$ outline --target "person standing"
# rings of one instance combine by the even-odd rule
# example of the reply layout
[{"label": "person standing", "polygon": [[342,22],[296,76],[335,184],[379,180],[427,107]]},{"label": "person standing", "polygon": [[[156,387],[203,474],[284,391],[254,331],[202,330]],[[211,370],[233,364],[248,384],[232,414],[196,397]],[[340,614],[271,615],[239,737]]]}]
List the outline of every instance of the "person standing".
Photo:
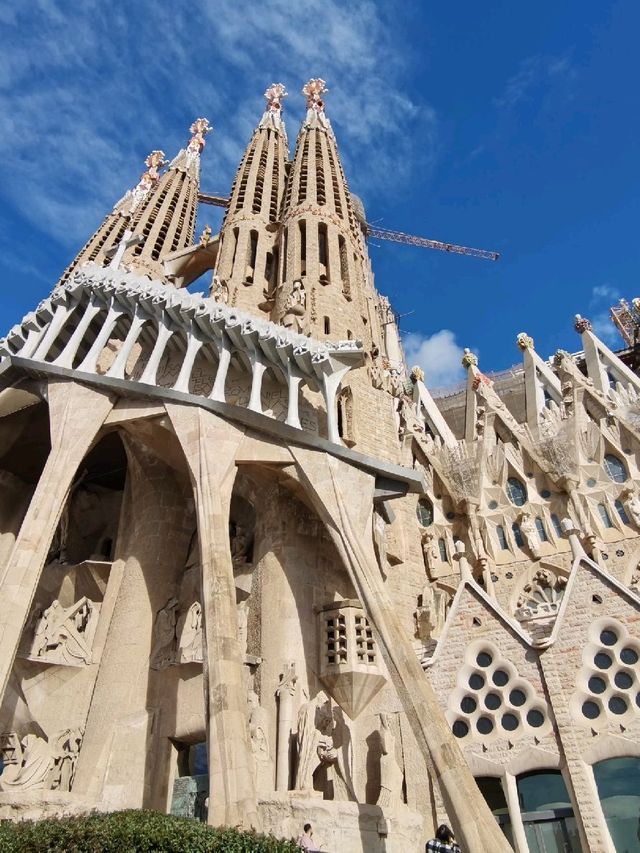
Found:
[{"label": "person standing", "polygon": [[461,853],[459,845],[455,841],[454,833],[448,826],[443,824],[438,827],[435,838],[428,841],[425,848],[425,853]]},{"label": "person standing", "polygon": [[303,833],[298,840],[298,845],[302,851],[319,851],[320,848],[317,847],[313,839],[313,831],[310,823],[306,823],[303,829]]}]

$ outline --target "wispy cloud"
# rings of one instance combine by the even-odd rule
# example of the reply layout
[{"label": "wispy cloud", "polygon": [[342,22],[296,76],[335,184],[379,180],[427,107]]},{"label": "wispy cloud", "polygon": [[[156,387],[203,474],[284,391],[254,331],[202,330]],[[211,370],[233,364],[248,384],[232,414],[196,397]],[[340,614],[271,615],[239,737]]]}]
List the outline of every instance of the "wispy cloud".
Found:
[{"label": "wispy cloud", "polygon": [[413,333],[406,334],[403,339],[406,359],[409,366],[418,365],[425,371],[425,381],[429,388],[440,388],[452,385],[464,378],[465,373],[461,363],[463,349],[456,341],[454,332],[448,329],[442,329],[429,336]]},{"label": "wispy cloud", "polygon": [[619,300],[621,295],[617,288],[609,283],[605,283],[593,287],[589,303],[590,317],[594,333],[607,344],[613,346],[620,346],[622,342],[618,331],[611,319],[610,310]]},{"label": "wispy cloud", "polygon": [[525,59],[521,62],[517,72],[508,80],[501,95],[495,98],[493,102],[495,107],[508,109],[514,107],[521,102],[532,98],[539,93],[562,86],[566,88],[576,77],[576,71],[568,56],[541,56],[537,55]]},{"label": "wispy cloud", "polygon": [[434,164],[438,143],[438,119],[431,105],[410,98],[402,83],[404,67],[402,46],[394,43],[377,4],[369,0],[344,4],[336,0],[262,0],[202,0],[197,9],[180,3],[166,8],[149,0],[139,0],[134,16],[118,5],[89,0],[71,7],[60,0],[36,0],[38,26],[33,26],[34,4],[13,5],[11,14],[0,14],[4,35],[0,66],[0,110],[5,119],[0,151],[6,174],[0,189],[6,205],[69,247],[84,240],[111,206],[137,179],[147,152],[160,147],[171,157],[186,140],[188,126],[195,115],[207,115],[216,127],[203,159],[203,185],[219,192],[229,187],[243,149],[262,110],[261,94],[272,80],[283,79],[291,94],[285,113],[292,143],[304,111],[300,87],[310,76],[324,76],[330,88],[327,104],[349,175],[351,163],[358,163],[358,182],[353,189],[367,197],[409,178],[409,165],[423,174]]}]

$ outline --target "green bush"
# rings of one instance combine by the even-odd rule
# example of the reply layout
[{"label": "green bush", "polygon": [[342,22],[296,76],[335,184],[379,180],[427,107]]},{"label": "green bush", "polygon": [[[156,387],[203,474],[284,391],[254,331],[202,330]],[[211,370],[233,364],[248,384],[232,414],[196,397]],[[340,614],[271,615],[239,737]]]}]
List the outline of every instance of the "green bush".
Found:
[{"label": "green bush", "polygon": [[246,832],[233,828],[213,828],[192,819],[175,817],[151,811],[130,810],[106,814],[94,813],[85,816],[54,818],[38,821],[0,821],[0,853],[151,853],[157,851],[181,853],[208,853],[212,851],[226,851],[230,853],[293,853],[300,850],[295,844],[252,832]]}]

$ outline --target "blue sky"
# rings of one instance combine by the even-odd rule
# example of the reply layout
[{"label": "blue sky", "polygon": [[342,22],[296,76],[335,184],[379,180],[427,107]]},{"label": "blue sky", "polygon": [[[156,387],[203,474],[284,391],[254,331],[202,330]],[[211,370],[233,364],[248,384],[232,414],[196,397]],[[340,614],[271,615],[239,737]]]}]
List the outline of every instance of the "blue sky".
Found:
[{"label": "blue sky", "polygon": [[[387,243],[370,246],[378,288],[390,297],[401,318],[412,361],[422,361],[431,387],[457,381],[462,346],[477,350],[484,371],[503,369],[519,360],[514,336],[527,330],[541,355],[580,347],[571,323],[575,312],[590,317],[607,343],[620,345],[606,309],[621,296],[639,295],[640,156],[639,61],[640,4],[632,0],[541,2],[349,0],[204,0],[157,2],[31,0],[27,3],[0,6],[0,111],[3,119],[0,140],[0,319],[4,331],[47,294],[70,259],[118,198],[137,181],[145,154],[159,146],[171,157],[185,142],[190,120],[204,114],[214,124],[203,159],[203,189],[227,193],[243,149],[262,111],[262,91],[273,81],[283,81],[289,90],[285,115],[292,145],[304,110],[300,88],[311,75],[324,77],[330,90],[326,100],[352,190],[363,198],[369,220],[388,228],[502,252],[497,263]],[[204,207],[198,225],[218,225],[218,213]]]}]

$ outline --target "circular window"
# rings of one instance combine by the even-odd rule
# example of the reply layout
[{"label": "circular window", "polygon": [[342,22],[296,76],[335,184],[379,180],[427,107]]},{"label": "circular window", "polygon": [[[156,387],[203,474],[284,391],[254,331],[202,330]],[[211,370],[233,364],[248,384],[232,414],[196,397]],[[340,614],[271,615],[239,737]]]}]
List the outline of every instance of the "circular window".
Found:
[{"label": "circular window", "polygon": [[514,477],[510,477],[507,481],[506,489],[509,500],[516,506],[523,506],[527,500],[527,493],[526,486],[521,481]]},{"label": "circular window", "polygon": [[506,685],[508,683],[509,677],[507,672],[503,670],[496,670],[492,677],[493,683],[497,686],[501,687]]},{"label": "circular window", "polygon": [[510,713],[505,713],[502,718],[502,726],[508,731],[513,731],[518,728],[519,723],[518,718],[514,715]]},{"label": "circular window", "polygon": [[589,478],[587,481],[587,486],[592,488],[596,486],[597,482],[595,478]]},{"label": "circular window", "polygon": [[547,489],[543,489],[540,494],[543,499],[547,499],[551,497],[551,491]]},{"label": "circular window", "polygon": [[480,717],[477,722],[477,728],[478,732],[485,735],[490,733],[493,729],[493,724],[492,720],[488,717]]},{"label": "circular window", "polygon": [[612,660],[610,656],[606,653],[600,652],[595,655],[594,660],[595,665],[600,669],[607,669],[612,665]]},{"label": "circular window", "polygon": [[633,684],[633,680],[632,676],[628,673],[624,671],[620,671],[615,674],[614,681],[617,687],[625,690],[631,688]]},{"label": "circular window", "polygon": [[639,692],[636,696],[636,704],[640,709],[640,694]]},{"label": "circular window", "polygon": [[603,644],[607,646],[611,646],[615,645],[618,640],[618,636],[614,631],[610,630],[603,630],[600,635],[600,640]]},{"label": "circular window", "polygon": [[628,708],[626,700],[620,696],[613,696],[609,699],[608,706],[612,713],[619,715],[624,714]]},{"label": "circular window", "polygon": [[527,713],[527,717],[526,718],[529,725],[535,728],[538,728],[542,726],[544,722],[544,715],[539,710],[533,709]]},{"label": "circular window", "polygon": [[486,667],[490,666],[493,660],[491,654],[484,652],[480,652],[477,656],[476,661],[478,665],[482,667]]},{"label": "circular window", "polygon": [[446,513],[446,518],[449,520],[454,520],[455,518],[455,513],[451,511],[450,511]]},{"label": "circular window", "polygon": [[509,695],[509,700],[513,706],[519,707],[523,705],[526,701],[526,695],[522,690],[518,689],[513,689]]},{"label": "circular window", "polygon": [[604,457],[604,467],[609,477],[616,483],[623,483],[627,480],[628,476],[626,467],[623,461],[613,454],[606,454]]},{"label": "circular window", "polygon": [[498,508],[498,502],[495,500],[491,500],[488,505],[489,507],[489,509],[494,510]]},{"label": "circular window", "polygon": [[464,738],[468,734],[469,730],[467,723],[461,720],[456,720],[452,726],[452,730],[454,735],[459,738]]},{"label": "circular window", "polygon": [[638,655],[636,651],[631,648],[627,647],[621,650],[620,657],[622,662],[628,665],[632,665],[638,662]]},{"label": "circular window", "polygon": [[426,498],[421,498],[418,502],[416,512],[419,523],[424,527],[428,527],[433,523],[434,517],[434,512],[432,503]]},{"label": "circular window", "polygon": [[475,699],[469,696],[465,696],[460,703],[460,707],[463,712],[469,714],[473,713],[476,709],[477,703]]},{"label": "circular window", "polygon": [[582,712],[585,717],[589,719],[596,719],[600,714],[600,710],[599,706],[595,703],[591,701],[585,701],[582,706]]},{"label": "circular window", "polygon": [[604,680],[598,676],[592,676],[588,682],[588,687],[591,692],[595,694],[600,694],[604,692],[606,688],[606,684]]},{"label": "circular window", "polygon": [[490,710],[495,710],[499,708],[501,704],[501,699],[499,695],[495,693],[489,693],[485,698],[485,706]]},{"label": "circular window", "polygon": [[474,690],[480,690],[484,685],[485,681],[484,677],[477,673],[473,673],[469,679],[469,686]]}]

